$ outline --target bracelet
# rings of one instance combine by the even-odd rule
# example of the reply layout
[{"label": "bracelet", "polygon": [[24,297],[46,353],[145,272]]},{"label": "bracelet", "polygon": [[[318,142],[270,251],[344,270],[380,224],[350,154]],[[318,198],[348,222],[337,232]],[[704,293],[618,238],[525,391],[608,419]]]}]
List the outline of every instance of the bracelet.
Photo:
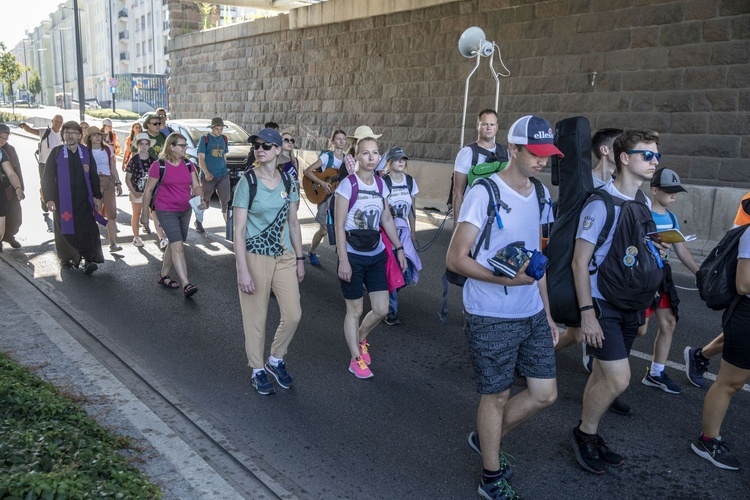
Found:
[{"label": "bracelet", "polygon": [[299,261],[303,261],[305,260],[305,256],[300,256],[302,257],[296,257],[296,260]]},{"label": "bracelet", "polygon": [[400,250],[401,251],[405,250],[404,249],[404,247],[402,246],[398,246],[400,247],[394,248],[395,253],[396,252]]},{"label": "bracelet", "polygon": [[579,308],[580,313],[581,312],[594,309],[594,305],[592,305],[591,304]]},{"label": "bracelet", "polygon": [[123,184],[119,181],[116,181],[115,184],[117,186],[119,186]]}]

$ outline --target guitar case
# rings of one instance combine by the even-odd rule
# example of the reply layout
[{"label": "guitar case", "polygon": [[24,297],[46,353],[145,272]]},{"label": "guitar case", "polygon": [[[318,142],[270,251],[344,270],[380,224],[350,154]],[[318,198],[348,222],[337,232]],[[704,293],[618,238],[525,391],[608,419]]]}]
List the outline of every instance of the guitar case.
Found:
[{"label": "guitar case", "polygon": [[549,264],[546,274],[551,316],[555,322],[577,327],[580,323],[580,315],[571,266],[580,214],[586,201],[594,190],[592,174],[591,151],[591,128],[587,118],[578,116],[564,119],[556,123],[555,130],[555,144],[565,156],[552,158],[551,169],[552,184],[559,186],[559,191],[555,221],[551,229],[547,249]]}]

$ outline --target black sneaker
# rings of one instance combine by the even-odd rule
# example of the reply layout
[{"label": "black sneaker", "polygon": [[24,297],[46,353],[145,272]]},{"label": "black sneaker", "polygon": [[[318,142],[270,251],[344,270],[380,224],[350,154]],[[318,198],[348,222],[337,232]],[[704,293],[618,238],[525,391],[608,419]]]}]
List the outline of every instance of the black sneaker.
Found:
[{"label": "black sneaker", "polygon": [[12,237],[7,240],[7,241],[12,248],[15,249],[21,248],[22,245],[14,238],[16,237]]},{"label": "black sneaker", "polygon": [[[501,451],[499,455],[501,479],[508,481],[513,477],[514,471],[513,466],[509,463],[509,459],[514,462],[513,465],[515,465],[515,461],[512,456],[506,454]],[[477,431],[472,431],[468,437],[468,444],[472,450],[481,456],[481,448]]]},{"label": "black sneaker", "polygon": [[647,368],[647,372],[645,376],[642,380],[642,384],[651,387],[659,388],[665,392],[672,394],[681,394],[682,390],[679,386],[669,378],[665,371],[662,371],[659,376],[654,376],[650,374],[650,369]]},{"label": "black sneaker", "polygon": [[96,263],[92,262],[87,262],[84,268],[84,274],[86,275],[90,275],[98,269],[98,265]]},{"label": "black sneaker", "polygon": [[633,413],[631,407],[622,401],[617,397],[612,403],[609,408],[609,411],[621,415],[625,416],[629,416]]},{"label": "black sneaker", "polygon": [[265,362],[265,370],[271,374],[275,378],[277,382],[282,388],[287,389],[291,387],[292,383],[292,379],[286,370],[284,361],[279,361],[278,366],[274,366],[269,362]]},{"label": "black sneaker", "polygon": [[589,436],[583,435],[577,426],[570,430],[569,440],[575,454],[576,460],[583,469],[596,474],[603,474],[606,470],[605,463],[599,455],[598,446],[598,435]]},{"label": "black sneaker", "polygon": [[205,231],[204,227],[203,227],[202,223],[197,220],[196,219],[194,223],[195,229],[198,233],[204,233]]},{"label": "black sneaker", "polygon": [[397,326],[401,324],[400,319],[395,315],[390,313],[389,312],[384,320],[387,325],[392,326]]},{"label": "black sneaker", "polygon": [[704,361],[697,355],[698,349],[688,346],[684,349],[685,371],[690,382],[697,387],[705,388],[707,384],[703,374],[707,371],[709,365],[709,361]]},{"label": "black sneaker", "polygon": [[729,470],[739,470],[740,466],[740,462],[729,450],[728,446],[720,440],[714,438],[709,441],[705,441],[700,437],[691,444],[692,450],[699,456],[709,461],[717,467]]},{"label": "black sneaker", "polygon": [[253,386],[259,394],[264,395],[274,394],[275,390],[272,384],[269,380],[265,371],[262,370],[252,377],[252,382]]},{"label": "black sneaker", "polygon": [[484,484],[481,480],[477,491],[481,497],[490,500],[520,500],[521,497],[516,494],[507,481],[503,479],[500,479],[492,483]]},{"label": "black sneaker", "polygon": [[602,460],[607,466],[618,467],[624,464],[624,458],[620,455],[614,452],[608,448],[604,441],[602,437],[597,434],[596,437],[597,448],[599,455]]}]

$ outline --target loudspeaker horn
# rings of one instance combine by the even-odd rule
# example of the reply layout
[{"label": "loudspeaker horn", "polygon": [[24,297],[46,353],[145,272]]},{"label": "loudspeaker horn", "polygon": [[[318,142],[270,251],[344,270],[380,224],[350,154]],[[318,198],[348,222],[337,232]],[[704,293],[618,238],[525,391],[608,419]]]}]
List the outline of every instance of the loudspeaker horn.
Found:
[{"label": "loudspeaker horn", "polygon": [[476,57],[478,53],[486,57],[492,55],[494,48],[493,43],[486,40],[486,36],[484,32],[481,28],[474,26],[465,30],[459,38],[458,45],[459,52],[466,58],[471,58]]}]

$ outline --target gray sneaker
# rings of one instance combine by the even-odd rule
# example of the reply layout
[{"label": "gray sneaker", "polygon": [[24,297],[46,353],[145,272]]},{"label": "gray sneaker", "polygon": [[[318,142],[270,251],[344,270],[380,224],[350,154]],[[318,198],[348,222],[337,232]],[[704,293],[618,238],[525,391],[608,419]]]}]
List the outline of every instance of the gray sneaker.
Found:
[{"label": "gray sneaker", "polygon": [[[513,465],[515,465],[515,459],[510,455],[506,454],[501,451],[499,456],[501,476],[501,479],[508,481],[513,477],[514,473]],[[472,431],[468,436],[468,444],[472,450],[481,456],[481,448],[477,431]],[[512,466],[510,462],[514,462]]]},{"label": "gray sneaker", "polygon": [[520,498],[511,487],[506,480],[500,479],[492,483],[485,484],[480,482],[478,489],[479,496],[488,500],[520,500]]},{"label": "gray sneaker", "polygon": [[705,388],[707,383],[704,377],[709,365],[709,361],[704,361],[698,357],[697,353],[698,349],[687,346],[684,350],[685,370],[688,380],[697,387]]},{"label": "gray sneaker", "polygon": [[725,443],[718,439],[710,439],[710,441],[705,441],[699,436],[691,445],[692,450],[699,456],[707,460],[717,467],[729,470],[740,470],[740,461],[730,452],[728,447]]}]

